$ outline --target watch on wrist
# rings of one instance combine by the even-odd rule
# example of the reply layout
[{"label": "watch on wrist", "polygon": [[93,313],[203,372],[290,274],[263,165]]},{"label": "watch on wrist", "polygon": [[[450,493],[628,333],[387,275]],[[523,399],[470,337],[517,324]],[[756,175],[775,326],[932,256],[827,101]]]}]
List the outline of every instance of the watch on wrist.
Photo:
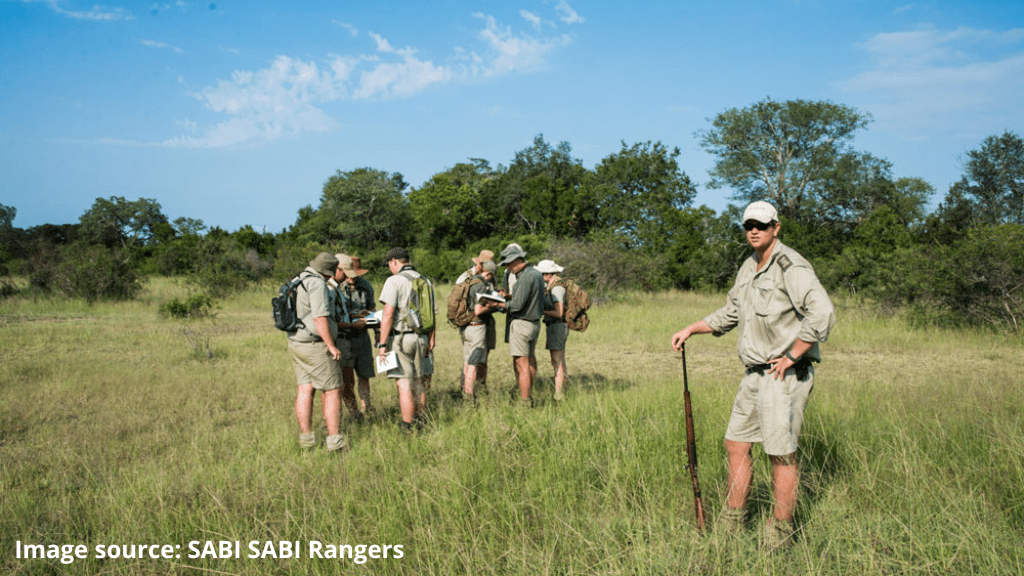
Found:
[{"label": "watch on wrist", "polygon": [[792,356],[791,351],[787,351],[785,355],[785,357],[789,359],[793,362],[795,363],[799,361],[799,359]]}]

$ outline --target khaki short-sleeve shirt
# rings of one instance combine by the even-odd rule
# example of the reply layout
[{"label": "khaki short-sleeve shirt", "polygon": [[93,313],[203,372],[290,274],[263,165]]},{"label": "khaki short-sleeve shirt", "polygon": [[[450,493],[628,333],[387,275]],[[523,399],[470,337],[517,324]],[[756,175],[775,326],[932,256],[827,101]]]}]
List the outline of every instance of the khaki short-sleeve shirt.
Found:
[{"label": "khaki short-sleeve shirt", "polygon": [[[333,290],[330,289],[322,276],[311,268],[307,267],[301,274],[303,276],[302,287],[298,290],[296,298],[296,312],[304,327],[289,335],[289,337],[299,342],[309,342],[318,341],[320,337],[315,325],[315,318],[321,317],[334,318],[335,303],[332,296]],[[332,339],[336,339],[338,330],[336,322],[328,322]]]}]

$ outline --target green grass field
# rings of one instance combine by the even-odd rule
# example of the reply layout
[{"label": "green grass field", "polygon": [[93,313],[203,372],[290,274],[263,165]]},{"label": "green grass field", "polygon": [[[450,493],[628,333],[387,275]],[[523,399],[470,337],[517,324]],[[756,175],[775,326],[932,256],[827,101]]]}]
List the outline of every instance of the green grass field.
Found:
[{"label": "green grass field", "polygon": [[[343,419],[351,450],[342,457],[298,451],[294,409],[295,384],[283,334],[273,329],[268,306],[275,286],[222,301],[214,319],[186,321],[159,318],[158,305],[185,290],[169,280],[155,279],[135,302],[95,305],[59,300],[6,299],[0,304],[0,571],[6,574],[911,574],[1024,574],[1024,369],[1021,340],[973,332],[916,331],[853,303],[837,302],[838,327],[824,346],[802,440],[801,538],[793,548],[770,556],[758,550],[758,532],[771,508],[768,460],[756,450],[752,530],[741,537],[696,533],[686,460],[680,357],[669,349],[670,334],[721,305],[722,297],[682,293],[630,296],[591,310],[591,330],[569,336],[569,398],[555,405],[547,353],[540,351],[536,408],[523,411],[510,402],[511,362],[501,342],[491,358],[488,392],[474,409],[457,401],[461,354],[455,329],[440,328],[428,427],[415,438],[397,434],[396,392],[384,378],[371,381],[379,416],[361,424]],[[734,337],[695,336],[686,346],[705,505],[712,521],[723,499],[725,464],[721,439],[741,372]],[[278,542],[298,543],[300,557],[285,557]],[[343,558],[309,558],[311,541],[326,555],[339,551]],[[142,558],[109,558],[112,544]],[[359,545],[390,546],[387,559]],[[78,544],[85,558],[66,558]],[[252,541],[262,557],[250,558]]]}]

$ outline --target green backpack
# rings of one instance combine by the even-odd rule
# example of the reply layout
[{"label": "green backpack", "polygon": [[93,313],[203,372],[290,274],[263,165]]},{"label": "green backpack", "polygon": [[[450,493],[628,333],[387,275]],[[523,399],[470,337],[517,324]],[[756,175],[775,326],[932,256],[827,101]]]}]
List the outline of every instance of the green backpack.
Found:
[{"label": "green backpack", "polygon": [[409,312],[406,318],[407,323],[412,330],[418,334],[428,334],[434,331],[436,323],[435,316],[435,307],[433,287],[429,280],[421,275],[416,277],[407,274],[403,274],[412,282],[412,292],[409,305]]}]

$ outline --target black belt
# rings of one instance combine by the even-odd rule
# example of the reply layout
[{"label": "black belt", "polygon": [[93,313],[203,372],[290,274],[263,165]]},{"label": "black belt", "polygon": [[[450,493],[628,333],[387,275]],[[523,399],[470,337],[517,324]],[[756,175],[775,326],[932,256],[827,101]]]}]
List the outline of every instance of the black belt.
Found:
[{"label": "black belt", "polygon": [[403,331],[391,330],[390,335],[391,336],[401,335],[406,334],[411,334],[416,332],[410,330],[408,331]]},{"label": "black belt", "polygon": [[[806,381],[809,376],[809,370],[813,362],[806,358],[800,358],[791,368],[794,370],[799,381]],[[746,376],[755,373],[762,376],[772,368],[772,364],[759,364],[746,367]]]}]

